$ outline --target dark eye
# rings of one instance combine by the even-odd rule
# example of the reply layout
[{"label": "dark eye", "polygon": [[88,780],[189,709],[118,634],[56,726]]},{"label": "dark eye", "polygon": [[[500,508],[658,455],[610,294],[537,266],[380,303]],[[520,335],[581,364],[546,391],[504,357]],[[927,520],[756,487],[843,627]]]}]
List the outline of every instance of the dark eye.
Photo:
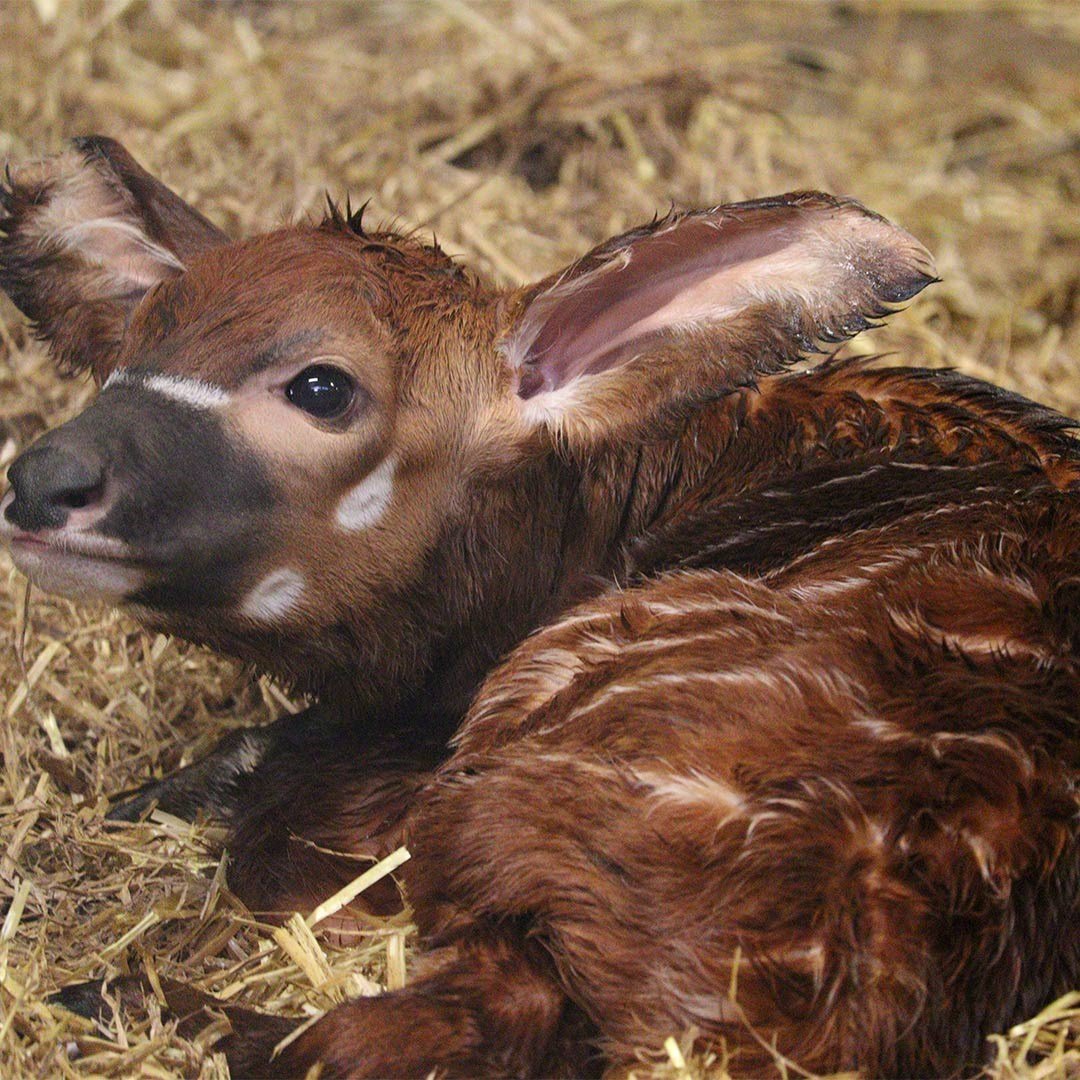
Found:
[{"label": "dark eye", "polygon": [[349,375],[335,367],[320,364],[307,367],[286,386],[285,393],[291,404],[318,419],[327,420],[337,419],[345,413],[354,399],[355,387]]}]

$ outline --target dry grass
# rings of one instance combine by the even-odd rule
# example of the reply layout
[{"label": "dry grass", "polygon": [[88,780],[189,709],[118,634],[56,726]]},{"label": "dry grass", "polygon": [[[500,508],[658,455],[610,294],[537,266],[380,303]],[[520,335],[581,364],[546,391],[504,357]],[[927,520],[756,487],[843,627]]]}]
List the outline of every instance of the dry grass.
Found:
[{"label": "dry grass", "polygon": [[[547,273],[597,240],[674,203],[697,206],[811,185],[854,195],[909,227],[936,253],[944,282],[859,349],[896,349],[914,362],[953,364],[1080,414],[1080,7],[1030,4],[869,3],[738,6],[592,2],[312,4],[301,6],[0,0],[0,159],[53,149],[64,136],[92,131],[113,134],[218,222],[239,233],[319,211],[323,191],[372,198],[373,214],[436,230],[442,242],[503,282]],[[228,893],[217,835],[167,820],[115,830],[101,822],[106,794],[201,754],[229,726],[264,721],[289,706],[278,691],[233,665],[175,641],[148,638],[123,616],[36,595],[0,560],[0,740],[0,888],[7,914],[0,933],[0,1075],[13,1078],[47,1075],[225,1076],[224,1063],[176,1035],[155,1011],[98,1031],[43,1004],[60,984],[138,970],[181,978],[258,1006],[302,1013],[400,975],[403,919],[373,926],[356,951],[321,945],[297,922],[276,937],[253,922]],[[0,313],[0,468],[40,431],[72,414],[89,398],[86,384],[59,381],[7,305]],[[1080,1026],[1074,998],[999,1041],[994,1072],[1002,1077],[1080,1074]],[[677,1075],[724,1072],[722,1060],[685,1064],[674,1040],[657,1071]]]}]

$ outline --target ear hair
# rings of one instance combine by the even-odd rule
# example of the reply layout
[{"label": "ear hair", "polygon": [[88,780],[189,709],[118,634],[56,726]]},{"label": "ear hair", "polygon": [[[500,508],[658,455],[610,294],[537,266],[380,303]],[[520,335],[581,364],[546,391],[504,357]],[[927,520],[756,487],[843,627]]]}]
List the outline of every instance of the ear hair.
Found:
[{"label": "ear hair", "polygon": [[90,368],[99,379],[117,348],[131,310],[152,285],[184,272],[185,262],[210,246],[228,242],[224,234],[138,165],[120,144],[101,136],[74,140],[70,149],[50,158],[8,167],[0,191],[0,285],[34,324],[38,335],[49,342],[58,364],[71,371]]}]

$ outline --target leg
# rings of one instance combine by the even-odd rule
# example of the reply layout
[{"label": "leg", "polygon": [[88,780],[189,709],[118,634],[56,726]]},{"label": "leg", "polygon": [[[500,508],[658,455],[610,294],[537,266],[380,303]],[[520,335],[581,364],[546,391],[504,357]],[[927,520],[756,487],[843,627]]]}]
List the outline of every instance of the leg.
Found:
[{"label": "leg", "polygon": [[[213,810],[231,822],[229,882],[234,893],[254,911],[273,921],[294,911],[307,912],[400,844],[405,819],[420,788],[426,783],[444,748],[438,737],[416,746],[331,723],[310,710],[265,728],[230,736],[207,758],[161,782],[171,800],[166,807],[173,813],[181,796],[196,810],[207,810],[210,796],[217,800]],[[388,877],[371,888],[321,928],[345,936],[361,912],[394,913],[402,907],[397,884]],[[53,997],[56,1004],[94,1019],[109,1012],[98,980],[65,988]],[[109,990],[132,1002],[140,1000],[146,984],[138,977],[111,982]],[[264,1017],[256,1021],[274,1046],[292,1026],[282,1018]],[[254,750],[244,759],[245,738],[255,736]]]},{"label": "leg", "polygon": [[[230,884],[236,894],[253,910],[269,917],[312,907],[357,876],[367,864],[390,853],[400,842],[402,825],[416,794],[446,751],[441,737],[423,739],[381,735],[332,716],[317,706],[266,726],[233,733],[225,737],[207,757],[141,789],[112,807],[109,819],[135,822],[155,806],[191,821],[202,812],[229,824]],[[357,907],[384,913],[401,908],[397,887],[388,879],[369,890]]]},{"label": "leg", "polygon": [[429,955],[415,982],[405,989],[373,998],[358,999],[334,1009],[270,1062],[272,1048],[283,1038],[279,1021],[249,1013],[230,1017],[235,1031],[224,1044],[233,1076],[301,1077],[318,1062],[324,1077],[423,1077],[433,1072],[453,1076],[597,1076],[602,1062],[591,1042],[592,1029],[584,1014],[569,1002],[555,977],[550,960],[540,947],[512,931],[474,932],[455,945]]},{"label": "leg", "polygon": [[[389,854],[401,844],[406,818],[444,751],[440,740],[412,747],[395,738],[372,741],[370,737],[340,730],[333,737],[325,733],[317,740],[278,746],[246,781],[242,799],[231,819],[229,879],[232,890],[254,911],[272,919],[292,911],[307,911],[360,874],[372,862]],[[382,914],[400,910],[401,900],[395,883],[389,877],[367,891],[355,906]]]},{"label": "leg", "polygon": [[228,820],[241,799],[247,781],[260,764],[280,746],[313,737],[316,730],[333,724],[317,706],[264,726],[236,731],[225,736],[207,756],[157,781],[149,782],[134,791],[118,795],[106,816],[111,821],[136,822],[156,807],[185,820],[194,820],[200,811],[209,817]]}]

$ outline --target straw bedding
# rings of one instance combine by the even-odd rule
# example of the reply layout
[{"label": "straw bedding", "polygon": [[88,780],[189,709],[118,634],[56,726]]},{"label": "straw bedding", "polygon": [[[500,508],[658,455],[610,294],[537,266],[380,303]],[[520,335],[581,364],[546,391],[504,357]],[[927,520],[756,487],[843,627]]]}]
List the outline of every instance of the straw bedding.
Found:
[{"label": "straw bedding", "polygon": [[[372,200],[368,217],[436,231],[442,244],[503,283],[546,274],[597,241],[670,205],[706,205],[807,186],[851,194],[908,227],[936,253],[943,281],[884,329],[848,346],[932,365],[951,364],[1080,415],[1080,7],[1029,4],[872,3],[736,5],[645,2],[412,3],[288,5],[119,0],[94,4],[0,1],[0,159],[53,150],[64,136],[96,131],[113,135],[211,217],[236,234],[319,212],[324,192]],[[58,985],[136,971],[181,979],[245,1004],[301,1016],[404,979],[409,916],[374,923],[349,950],[320,938],[301,917],[276,932],[257,924],[230,895],[218,831],[160,817],[140,826],[104,827],[105,796],[199,756],[228,728],[265,721],[295,707],[278,688],[229,662],[176,641],[145,635],[126,616],[33,594],[0,555],[0,1074],[9,1078],[49,1075],[226,1076],[225,1063],[201,1042],[181,1039],[153,1003],[100,1029],[45,1004]],[[0,309],[0,469],[42,430],[74,414],[92,395],[84,381],[61,381],[7,302]],[[1080,1075],[1080,994],[997,1040],[996,1076]],[[644,1046],[642,1071],[724,1075],[724,1055],[685,1061],[686,1033],[674,1032],[666,1047]]]}]

